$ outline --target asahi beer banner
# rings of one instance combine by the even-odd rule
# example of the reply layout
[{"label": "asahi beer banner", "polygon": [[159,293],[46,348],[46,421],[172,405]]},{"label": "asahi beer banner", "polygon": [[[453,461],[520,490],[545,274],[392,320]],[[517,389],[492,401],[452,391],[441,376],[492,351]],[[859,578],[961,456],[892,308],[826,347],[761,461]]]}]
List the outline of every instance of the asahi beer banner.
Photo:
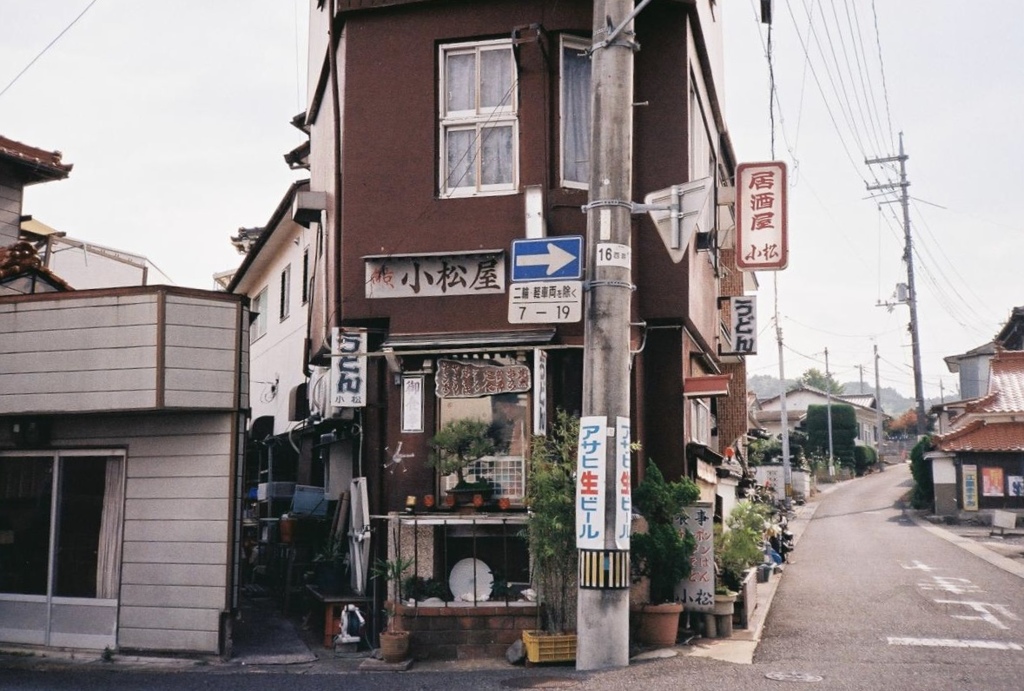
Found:
[{"label": "asahi beer banner", "polygon": [[630,550],[631,520],[632,509],[631,504],[631,426],[629,417],[616,417],[616,476],[615,480],[616,494],[615,533],[615,547],[620,550]]},{"label": "asahi beer banner", "polygon": [[366,406],[367,348],[367,333],[363,330],[349,330],[336,327],[332,330],[331,373],[331,404],[335,407],[362,407]]},{"label": "asahi beer banner", "polygon": [[739,164],[736,173],[736,263],[739,269],[748,271],[785,269],[788,263],[787,194],[786,164],[781,161]]},{"label": "asahi beer banner", "polygon": [[578,445],[576,495],[576,527],[577,537],[576,544],[578,549],[603,549],[605,537],[605,468],[607,433],[607,418],[602,416],[586,416],[581,418]]},{"label": "asahi beer banner", "polygon": [[721,350],[720,355],[757,355],[757,336],[758,332],[756,302],[756,296],[734,296],[728,298],[731,326],[730,341],[726,347]]}]

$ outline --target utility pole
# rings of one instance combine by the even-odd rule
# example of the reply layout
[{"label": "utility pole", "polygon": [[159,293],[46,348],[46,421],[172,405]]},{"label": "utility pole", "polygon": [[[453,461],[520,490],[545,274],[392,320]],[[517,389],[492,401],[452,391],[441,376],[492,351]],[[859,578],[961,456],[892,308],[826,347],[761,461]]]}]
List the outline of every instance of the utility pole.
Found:
[{"label": "utility pole", "polygon": [[881,393],[879,375],[879,362],[878,347],[876,343],[874,346],[874,363],[875,385],[876,411],[876,453],[880,462],[881,458],[881,445],[883,437],[883,416],[881,400]]},{"label": "utility pole", "polygon": [[824,349],[826,376],[827,410],[828,448],[828,468],[830,476],[834,476],[835,472],[834,467],[834,458],[833,437],[832,414],[831,406],[832,402],[831,385],[831,377],[829,369],[828,347]]},{"label": "utility pole", "polygon": [[[615,429],[617,418],[630,419],[630,362],[629,339],[632,285],[631,268],[598,261],[598,245],[613,243],[630,249],[632,203],[633,53],[637,46],[633,40],[632,19],[647,2],[640,3],[634,12],[632,0],[594,0],[593,43],[591,50],[591,86],[592,120],[589,201],[587,205],[587,285],[585,295],[585,351],[583,381],[582,415],[602,417]],[[578,594],[576,666],[580,671],[629,666],[629,582],[614,585],[585,583],[581,577]],[[616,547],[617,450],[613,436],[605,446],[603,550],[580,550],[580,557],[607,566],[625,560],[627,573],[629,552]]]},{"label": "utility pole", "polygon": [[789,508],[792,491],[792,475],[789,438],[787,402],[787,389],[784,366],[784,350],[782,330],[778,310],[778,286],[777,272],[773,274],[775,301],[775,317],[779,362],[780,398],[781,447],[782,452],[783,468],[784,493],[783,497],[786,507]]},{"label": "utility pole", "polygon": [[900,188],[905,241],[904,260],[907,266],[908,288],[907,302],[910,309],[910,321],[917,416],[916,432],[918,437],[924,435],[926,428],[919,334],[918,327],[916,290],[914,277],[912,239],[909,215],[909,203],[908,188],[910,184],[907,179],[906,164],[908,157],[904,152],[903,133],[900,132],[899,155],[865,160],[868,165],[896,162],[900,163],[900,182],[893,183],[866,186],[869,191]]}]

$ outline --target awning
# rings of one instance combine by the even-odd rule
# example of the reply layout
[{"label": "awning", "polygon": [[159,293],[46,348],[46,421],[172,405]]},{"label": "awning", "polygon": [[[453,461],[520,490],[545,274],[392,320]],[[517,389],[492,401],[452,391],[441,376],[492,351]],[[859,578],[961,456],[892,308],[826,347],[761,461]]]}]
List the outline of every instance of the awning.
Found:
[{"label": "awning", "polygon": [[707,445],[697,442],[689,442],[685,445],[688,458],[701,460],[716,466],[720,466],[725,460],[724,456],[714,451]]},{"label": "awning", "polygon": [[728,386],[732,376],[731,374],[707,375],[684,378],[683,394],[685,398],[727,396],[729,393]]},{"label": "awning", "polygon": [[381,349],[407,350],[412,349],[436,349],[478,347],[487,347],[494,348],[545,344],[550,342],[555,336],[555,329],[532,329],[489,332],[453,332],[410,334],[392,334],[383,342]]}]

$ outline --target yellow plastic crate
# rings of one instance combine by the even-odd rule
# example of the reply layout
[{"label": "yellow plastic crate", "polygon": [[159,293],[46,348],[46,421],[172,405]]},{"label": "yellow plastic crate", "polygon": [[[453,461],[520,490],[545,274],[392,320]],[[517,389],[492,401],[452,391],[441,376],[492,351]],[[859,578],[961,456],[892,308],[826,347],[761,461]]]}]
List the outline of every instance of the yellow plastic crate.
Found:
[{"label": "yellow plastic crate", "polygon": [[576,657],[577,636],[573,634],[550,634],[539,631],[523,630],[522,636],[527,656],[527,660],[532,663],[574,661]]}]

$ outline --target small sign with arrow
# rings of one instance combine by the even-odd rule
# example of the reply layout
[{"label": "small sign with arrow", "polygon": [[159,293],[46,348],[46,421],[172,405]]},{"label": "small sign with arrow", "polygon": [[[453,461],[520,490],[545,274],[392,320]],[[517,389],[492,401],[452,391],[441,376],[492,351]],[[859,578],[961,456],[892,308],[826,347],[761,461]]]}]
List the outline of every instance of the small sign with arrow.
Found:
[{"label": "small sign with arrow", "polygon": [[523,281],[577,280],[582,277],[582,252],[583,240],[582,236],[567,236],[514,240],[512,246],[512,265],[511,278],[512,282]]}]

